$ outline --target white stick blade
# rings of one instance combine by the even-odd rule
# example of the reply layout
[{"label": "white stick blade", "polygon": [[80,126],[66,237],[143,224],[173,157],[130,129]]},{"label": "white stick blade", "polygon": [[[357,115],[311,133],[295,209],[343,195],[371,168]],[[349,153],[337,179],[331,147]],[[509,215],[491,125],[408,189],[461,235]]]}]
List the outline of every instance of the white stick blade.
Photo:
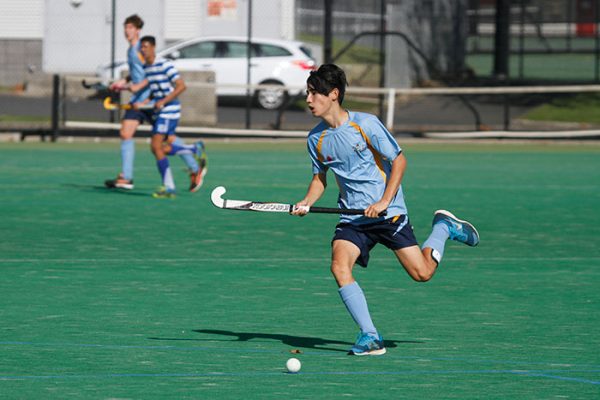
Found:
[{"label": "white stick blade", "polygon": [[221,186],[214,188],[211,194],[211,200],[214,206],[218,207],[219,208],[223,208],[224,206],[224,200],[222,197],[225,193],[226,192],[226,188],[222,186]]}]

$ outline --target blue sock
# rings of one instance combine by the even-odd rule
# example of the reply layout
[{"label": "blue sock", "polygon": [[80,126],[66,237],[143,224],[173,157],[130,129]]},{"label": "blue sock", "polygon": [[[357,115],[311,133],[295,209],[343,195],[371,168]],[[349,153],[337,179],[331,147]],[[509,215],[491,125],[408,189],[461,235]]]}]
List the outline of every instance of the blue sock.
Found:
[{"label": "blue sock", "polygon": [[356,281],[340,288],[338,291],[347,309],[358,326],[363,333],[369,333],[373,335],[377,335],[377,331],[371,319],[366,299],[362,290]]},{"label": "blue sock", "polygon": [[121,151],[122,167],[122,171],[124,179],[131,180],[133,179],[133,168],[135,152],[135,144],[133,139],[126,140],[121,140]]},{"label": "blue sock", "polygon": [[168,155],[179,155],[184,162],[191,171],[195,173],[198,172],[199,167],[197,162],[194,156],[196,149],[195,145],[186,145],[184,141],[179,137],[177,135],[175,141],[171,145],[171,151]]},{"label": "blue sock", "polygon": [[430,235],[428,239],[423,243],[422,248],[428,247],[433,249],[432,256],[437,262],[439,264],[443,256],[445,244],[446,241],[449,237],[449,229],[447,225],[443,223],[438,223],[434,225],[434,226]]},{"label": "blue sock", "polygon": [[175,191],[175,186],[171,171],[169,162],[167,157],[157,161],[157,166],[159,170],[163,184],[167,190],[171,191]]}]

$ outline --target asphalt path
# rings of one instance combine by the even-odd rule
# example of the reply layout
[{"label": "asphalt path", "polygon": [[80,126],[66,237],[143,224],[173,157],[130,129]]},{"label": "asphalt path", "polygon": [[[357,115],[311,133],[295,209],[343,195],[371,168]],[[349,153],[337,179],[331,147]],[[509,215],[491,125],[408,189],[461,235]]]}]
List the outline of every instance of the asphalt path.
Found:
[{"label": "asphalt path", "polygon": [[[474,96],[468,99],[469,105],[454,96],[422,96],[410,98],[410,101],[399,101],[395,111],[394,126],[396,132],[417,132],[437,130],[475,130],[477,121],[491,129],[502,129],[504,125],[505,111],[503,99],[498,96]],[[310,130],[318,121],[307,110],[296,107],[285,110],[281,115],[276,111],[271,111],[253,107],[250,111],[250,128],[269,129],[277,128],[291,130]],[[51,114],[51,97],[42,98],[19,95],[3,94],[0,97],[0,115],[25,117],[48,118]],[[77,101],[68,101],[62,106],[67,120],[77,120],[107,122],[111,121],[111,112],[103,109],[101,99],[81,99]],[[225,128],[244,128],[246,124],[246,114],[245,101],[241,99],[220,100],[217,109],[217,126]],[[512,104],[509,110],[509,116],[511,120],[520,116],[532,106]]]}]

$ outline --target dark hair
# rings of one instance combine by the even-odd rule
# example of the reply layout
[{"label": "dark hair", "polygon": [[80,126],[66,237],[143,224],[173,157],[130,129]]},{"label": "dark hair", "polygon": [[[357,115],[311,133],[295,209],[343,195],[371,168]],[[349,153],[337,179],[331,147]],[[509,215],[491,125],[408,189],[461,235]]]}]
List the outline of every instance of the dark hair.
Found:
[{"label": "dark hair", "polygon": [[318,93],[325,95],[327,95],[334,89],[338,89],[339,93],[338,100],[340,105],[342,104],[344,97],[346,87],[348,83],[347,82],[345,73],[341,68],[334,64],[322,64],[317,71],[312,71],[307,80],[307,85],[313,89]]},{"label": "dark hair", "polygon": [[146,35],[148,36],[144,36],[140,39],[140,43],[147,42],[151,44],[152,46],[156,46],[156,41],[154,36]]},{"label": "dark hair", "polygon": [[134,25],[137,29],[142,29],[144,24],[144,21],[136,14],[135,14],[126,18],[124,24],[130,24]]}]

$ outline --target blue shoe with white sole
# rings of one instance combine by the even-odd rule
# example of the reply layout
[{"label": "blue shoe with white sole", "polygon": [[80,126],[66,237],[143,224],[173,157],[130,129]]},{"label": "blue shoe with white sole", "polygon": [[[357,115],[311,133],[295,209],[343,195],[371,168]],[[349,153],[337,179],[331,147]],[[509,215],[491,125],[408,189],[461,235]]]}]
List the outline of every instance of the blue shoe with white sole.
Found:
[{"label": "blue shoe with white sole", "polygon": [[368,333],[360,332],[354,345],[348,354],[360,356],[367,355],[382,355],[386,353],[383,338],[380,336],[382,335],[374,336]]},{"label": "blue shoe with white sole", "polygon": [[438,223],[444,223],[449,229],[450,235],[450,239],[461,242],[470,246],[476,246],[480,240],[479,235],[475,227],[470,223],[466,221],[458,219],[458,218],[448,211],[444,210],[437,210],[434,214],[434,218],[432,223],[432,227]]}]

